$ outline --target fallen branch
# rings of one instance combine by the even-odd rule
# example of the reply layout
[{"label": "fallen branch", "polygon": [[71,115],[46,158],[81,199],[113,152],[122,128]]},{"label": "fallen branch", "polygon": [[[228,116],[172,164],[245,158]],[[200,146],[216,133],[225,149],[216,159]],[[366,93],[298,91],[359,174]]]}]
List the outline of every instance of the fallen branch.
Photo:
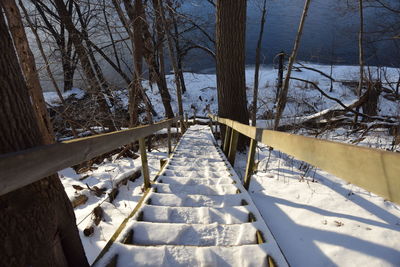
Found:
[{"label": "fallen branch", "polygon": [[[326,93],[313,82],[306,80],[298,78],[292,77],[290,77],[290,79],[300,81],[311,84],[312,85],[324,96],[336,102],[341,106],[347,111],[351,112],[359,116],[360,116],[373,120],[383,121],[389,123],[395,123],[394,121],[380,117],[374,116],[370,116],[360,112],[356,111],[351,108],[347,106],[342,102],[338,99],[330,96]],[[365,100],[366,95],[365,95],[360,98],[360,103],[361,101],[362,100],[366,101]]]},{"label": "fallen branch", "polygon": [[301,67],[296,67],[299,69],[307,69],[318,73],[334,82],[335,82],[335,79],[329,75],[317,69],[306,66],[304,64],[297,62]]}]

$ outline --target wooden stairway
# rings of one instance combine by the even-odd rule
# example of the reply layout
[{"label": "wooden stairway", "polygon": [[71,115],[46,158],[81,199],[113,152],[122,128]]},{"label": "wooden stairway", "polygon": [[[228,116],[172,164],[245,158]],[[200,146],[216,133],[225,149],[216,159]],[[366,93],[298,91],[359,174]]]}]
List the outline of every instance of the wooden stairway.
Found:
[{"label": "wooden stairway", "polygon": [[209,128],[205,126],[192,126],[186,132],[177,147],[173,155],[166,164],[137,212],[126,224],[123,230],[101,258],[96,262],[95,266],[288,266],[286,261],[264,221],[241,182],[222,152],[217,146]]}]

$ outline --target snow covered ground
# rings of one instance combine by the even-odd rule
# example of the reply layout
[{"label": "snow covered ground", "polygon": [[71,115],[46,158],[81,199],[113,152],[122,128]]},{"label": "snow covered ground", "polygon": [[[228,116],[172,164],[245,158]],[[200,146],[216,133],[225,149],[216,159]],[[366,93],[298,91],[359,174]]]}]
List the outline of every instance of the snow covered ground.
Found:
[{"label": "snow covered ground", "polygon": [[[75,208],[75,212],[76,220],[81,238],[89,263],[92,263],[110,238],[121,223],[131,212],[143,195],[143,180],[142,176],[133,181],[127,181],[128,184],[119,186],[119,192],[115,199],[110,203],[108,194],[115,185],[121,180],[130,176],[137,170],[141,168],[141,161],[140,157],[134,160],[129,158],[116,159],[116,154],[111,161],[106,159],[100,164],[93,164],[93,170],[78,175],[72,168],[65,169],[58,173],[70,199],[83,194],[89,197],[86,203]],[[161,146],[148,154],[150,176],[154,177],[156,173],[160,170],[160,164],[159,160],[167,157],[167,151],[165,146]],[[93,209],[100,205],[104,212],[104,218],[95,229],[94,234],[88,237],[83,235],[83,231],[91,222]],[[100,196],[96,196],[95,192],[87,189],[88,185],[92,190],[95,186],[106,189],[104,194]],[[84,190],[77,190],[72,186],[81,186]]]},{"label": "snow covered ground", "polygon": [[[400,207],[380,197],[358,187],[348,183],[328,173],[298,161],[278,151],[270,151],[265,145],[259,145],[256,156],[258,164],[258,172],[253,176],[249,192],[257,207],[266,221],[291,266],[400,266]],[[247,157],[243,154],[238,154],[235,169],[243,176]]]}]

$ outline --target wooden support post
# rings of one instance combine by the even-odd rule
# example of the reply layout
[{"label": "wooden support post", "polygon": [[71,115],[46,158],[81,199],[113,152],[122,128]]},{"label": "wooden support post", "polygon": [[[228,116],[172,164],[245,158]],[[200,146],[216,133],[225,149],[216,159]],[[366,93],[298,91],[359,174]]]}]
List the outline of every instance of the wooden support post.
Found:
[{"label": "wooden support post", "polygon": [[171,126],[168,126],[167,130],[168,136],[168,154],[169,156],[172,152],[171,137]]},{"label": "wooden support post", "polygon": [[213,122],[211,118],[209,118],[209,125],[211,129],[212,134],[215,135],[214,133]]},{"label": "wooden support post", "polygon": [[247,191],[249,188],[251,177],[253,173],[255,160],[255,154],[257,145],[257,141],[251,138],[247,161],[246,170],[244,178],[244,187],[245,187]]},{"label": "wooden support post", "polygon": [[193,124],[196,124],[196,111],[194,111],[193,120]]},{"label": "wooden support post", "polygon": [[150,180],[149,173],[147,156],[145,144],[145,138],[140,138],[139,141],[139,145],[141,156],[142,168],[142,172],[144,180],[144,185],[145,189],[146,189],[150,188]]},{"label": "wooden support post", "polygon": [[182,114],[183,115],[179,116],[179,120],[180,126],[181,134],[182,136],[185,131],[184,119],[184,115]]},{"label": "wooden support post", "polygon": [[188,115],[189,114],[185,113],[185,123],[187,129],[189,126]]},{"label": "wooden support post", "polygon": [[227,156],[229,151],[230,140],[231,134],[231,128],[228,126],[226,126],[225,135],[224,141],[222,145],[224,154]]},{"label": "wooden support post", "polygon": [[232,129],[231,135],[230,146],[229,145],[228,161],[232,164],[230,165],[234,166],[236,153],[238,140],[239,136],[239,132],[235,131],[237,130]]}]

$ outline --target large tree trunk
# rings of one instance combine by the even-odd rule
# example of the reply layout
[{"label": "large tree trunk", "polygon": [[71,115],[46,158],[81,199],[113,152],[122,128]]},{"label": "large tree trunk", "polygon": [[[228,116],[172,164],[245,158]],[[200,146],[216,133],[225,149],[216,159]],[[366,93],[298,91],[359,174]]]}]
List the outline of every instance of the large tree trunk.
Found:
[{"label": "large tree trunk", "polygon": [[[2,240],[0,244],[0,266],[89,266],[79,236],[72,207],[60,181],[56,174],[4,195],[0,196],[0,212],[1,216],[0,233]],[[34,110],[29,98],[28,91],[22,75],[8,30],[4,20],[2,10],[0,9],[0,62],[0,113],[0,154],[10,153],[44,144],[37,121],[34,116]]]},{"label": "large tree trunk", "polygon": [[297,56],[298,48],[299,48],[304,26],[311,0],[305,0],[305,4],[303,10],[302,16],[300,22],[293,49],[292,53],[289,59],[286,76],[278,100],[274,123],[274,130],[278,130],[280,120],[286,105],[289,86],[291,73],[293,66]]},{"label": "large tree trunk", "polygon": [[40,132],[46,144],[54,143],[53,127],[48,114],[41,87],[34,57],[29,45],[19,10],[14,0],[5,0],[1,2],[7,18],[10,31],[13,37],[14,42],[24,75],[28,89],[34,108],[34,113],[38,122]]},{"label": "large tree trunk", "polygon": [[[246,0],[217,0],[216,29],[216,48],[217,70],[218,104],[218,112],[219,116],[238,121],[245,124],[249,124],[249,115],[247,107],[245,76],[245,39],[246,17]],[[239,138],[238,149],[243,150],[245,147],[245,140]]]}]

